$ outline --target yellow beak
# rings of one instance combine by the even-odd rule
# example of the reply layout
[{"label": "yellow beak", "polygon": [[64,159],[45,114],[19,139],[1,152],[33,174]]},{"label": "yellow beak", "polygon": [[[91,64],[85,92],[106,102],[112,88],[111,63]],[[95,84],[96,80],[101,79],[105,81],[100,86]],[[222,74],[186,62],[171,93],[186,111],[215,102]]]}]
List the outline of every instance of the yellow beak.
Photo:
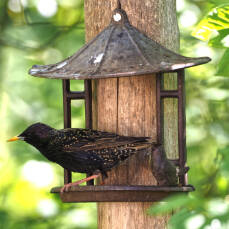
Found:
[{"label": "yellow beak", "polygon": [[12,138],[7,140],[7,142],[10,142],[20,140],[20,138],[16,136]]}]

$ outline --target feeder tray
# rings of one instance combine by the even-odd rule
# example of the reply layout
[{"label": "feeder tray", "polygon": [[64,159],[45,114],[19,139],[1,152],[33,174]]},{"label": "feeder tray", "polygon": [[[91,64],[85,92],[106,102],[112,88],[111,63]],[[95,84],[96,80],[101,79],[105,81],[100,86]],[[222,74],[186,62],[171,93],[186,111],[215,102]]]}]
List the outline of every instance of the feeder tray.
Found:
[{"label": "feeder tray", "polygon": [[[210,61],[209,57],[192,58],[183,56],[175,53],[162,46],[148,37],[130,24],[125,11],[121,9],[114,9],[110,25],[106,28],[91,41],[73,55],[59,63],[41,66],[36,64],[30,69],[29,73],[33,76],[43,77],[48,78],[63,79],[64,122],[64,128],[71,128],[71,100],[81,99],[85,99],[86,127],[92,129],[92,97],[91,80],[96,79],[117,77],[138,76],[149,74],[156,74],[156,95],[157,117],[157,143],[163,144],[163,99],[168,98],[174,98],[178,100],[178,144],[179,158],[175,160],[171,160],[175,166],[178,166],[181,172],[179,175],[179,185],[176,187],[144,186],[140,185],[136,186],[131,185],[121,186],[93,185],[90,183],[86,186],[71,187],[68,192],[61,193],[59,187],[51,189],[51,193],[60,193],[62,202],[128,202],[135,201],[145,202],[158,201],[171,194],[178,193],[186,193],[195,190],[192,186],[187,185],[186,148],[185,137],[185,108],[184,69],[190,67],[206,63]],[[172,72],[177,73],[177,90],[163,90],[163,73]],[[85,90],[80,92],[75,92],[70,90],[70,79],[85,79]],[[71,182],[71,172],[66,170],[65,171],[64,179],[66,184]]]},{"label": "feeder tray", "polygon": [[187,193],[191,191],[194,191],[194,187],[190,186],[178,187],[171,187],[149,186],[143,186],[139,185],[135,186],[134,185],[124,186],[108,186],[104,185],[104,186],[97,185],[95,186],[85,186],[71,187],[69,191],[64,193],[60,193],[61,187],[52,188],[51,193],[56,193],[60,194],[61,201],[66,203],[75,202],[152,202],[159,201],[172,194]]}]

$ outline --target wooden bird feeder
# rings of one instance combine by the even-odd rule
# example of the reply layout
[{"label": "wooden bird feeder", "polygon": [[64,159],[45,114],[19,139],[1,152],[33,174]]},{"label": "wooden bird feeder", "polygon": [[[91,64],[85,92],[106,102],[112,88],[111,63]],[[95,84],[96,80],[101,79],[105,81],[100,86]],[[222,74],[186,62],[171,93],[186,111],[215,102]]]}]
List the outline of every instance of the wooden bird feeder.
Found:
[{"label": "wooden bird feeder", "polygon": [[[178,102],[178,144],[179,158],[171,161],[179,168],[180,173],[179,178],[179,185],[175,187],[145,186],[121,186],[95,185],[91,182],[84,186],[72,187],[69,192],[61,193],[60,195],[63,202],[108,202],[135,201],[145,202],[158,201],[172,193],[185,192],[194,191],[193,187],[187,184],[186,149],[185,124],[185,80],[184,69],[190,67],[206,63],[210,61],[209,57],[194,58],[184,57],[169,50],[152,40],[130,24],[125,11],[120,8],[116,8],[113,12],[110,24],[104,30],[72,56],[60,62],[55,64],[39,66],[35,65],[30,69],[29,73],[33,76],[58,79],[62,79],[63,83],[64,125],[65,128],[71,128],[71,100],[85,99],[86,128],[92,128],[92,90],[91,83],[94,79],[137,76],[148,74],[156,74],[156,98],[157,120],[157,143],[163,144],[163,99],[168,98],[176,98]],[[163,87],[163,81],[164,73],[173,72],[177,74],[177,90],[165,90]],[[83,78],[85,87],[84,91],[70,91],[70,80]],[[71,182],[71,171],[65,171],[64,182],[67,183]],[[60,188],[53,188],[51,192],[56,193],[60,193]]]}]

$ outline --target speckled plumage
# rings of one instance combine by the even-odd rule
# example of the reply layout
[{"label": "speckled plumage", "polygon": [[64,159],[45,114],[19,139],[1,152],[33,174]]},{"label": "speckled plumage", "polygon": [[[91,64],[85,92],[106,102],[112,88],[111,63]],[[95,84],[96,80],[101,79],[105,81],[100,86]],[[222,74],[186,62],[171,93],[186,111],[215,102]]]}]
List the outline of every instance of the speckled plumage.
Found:
[{"label": "speckled plumage", "polygon": [[132,137],[120,136],[116,134],[88,129],[80,129],[76,128],[57,130],[41,123],[36,123],[27,128],[24,132],[19,135],[18,137],[24,138],[25,141],[35,147],[48,159],[60,165],[64,168],[76,172],[93,174],[98,171],[104,176],[106,176],[106,172],[115,166],[121,161],[136,153],[149,147],[152,143],[149,138],[143,137]]}]

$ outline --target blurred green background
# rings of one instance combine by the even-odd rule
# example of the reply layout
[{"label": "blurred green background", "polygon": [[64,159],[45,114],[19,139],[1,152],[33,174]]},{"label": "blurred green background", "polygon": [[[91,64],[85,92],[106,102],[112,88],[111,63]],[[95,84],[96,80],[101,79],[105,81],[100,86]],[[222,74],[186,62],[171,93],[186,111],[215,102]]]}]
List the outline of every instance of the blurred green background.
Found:
[{"label": "blurred green background", "polygon": [[[57,128],[63,128],[62,97],[62,88],[61,81],[44,79],[32,77],[27,74],[28,69],[34,64],[47,64],[57,62],[71,55],[84,44],[84,26],[83,1],[77,0],[0,0],[0,128],[0,229],[23,228],[41,229],[52,228],[62,229],[81,228],[96,229],[96,205],[92,203],[88,204],[62,204],[57,196],[49,194],[51,187],[62,185],[63,179],[63,169],[57,165],[47,162],[35,149],[24,143],[18,142],[7,144],[5,140],[23,131],[30,124],[41,121]],[[177,229],[188,228],[192,229],[203,228],[208,229],[229,228],[229,198],[228,194],[229,174],[229,114],[229,5],[228,0],[177,0],[177,12],[181,34],[181,54],[188,56],[208,56],[213,59],[211,63],[187,70],[186,84],[187,98],[187,133],[188,163],[191,168],[189,174],[189,182],[197,187],[197,191],[186,196],[182,195],[170,198],[167,203],[163,203],[153,206],[147,214],[163,214],[169,212],[176,212],[170,220],[169,227]],[[83,101],[73,102],[73,127],[84,127],[84,118]],[[74,80],[72,90],[83,90],[83,83]],[[73,179],[80,179],[80,175],[76,174]]]}]

